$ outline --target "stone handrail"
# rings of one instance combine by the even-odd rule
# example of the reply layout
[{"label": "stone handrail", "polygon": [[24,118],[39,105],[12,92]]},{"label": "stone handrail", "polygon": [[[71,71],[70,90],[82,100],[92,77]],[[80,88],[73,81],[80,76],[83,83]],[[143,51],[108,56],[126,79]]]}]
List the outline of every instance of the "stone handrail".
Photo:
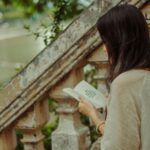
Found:
[{"label": "stone handrail", "polygon": [[[65,119],[64,113],[67,113],[71,120],[72,120],[72,124],[67,124],[68,126],[74,124],[74,119],[73,115],[76,111],[75,107],[72,107],[75,103],[73,99],[72,99],[70,104],[67,96],[62,94],[61,89],[67,85],[72,87],[78,82],[82,79],[82,68],[85,64],[90,63],[100,66],[102,68],[106,68],[105,63],[107,60],[102,53],[100,53],[98,49],[102,44],[95,26],[97,19],[104,14],[111,8],[114,6],[124,2],[126,2],[122,0],[101,0],[103,1],[96,0],[77,18],[73,21],[61,35],[30,62],[23,71],[16,76],[0,93],[0,150],[10,150],[15,148],[14,128],[20,129],[23,133],[24,137],[22,141],[24,144],[24,148],[28,150],[36,149],[43,150],[42,141],[43,137],[40,131],[41,127],[47,122],[48,118],[48,114],[47,99],[49,96],[55,98],[58,103],[59,103],[60,107],[58,110],[61,120]],[[52,137],[53,145],[53,149],[59,149],[63,141],[58,141],[60,133],[59,127],[54,133]],[[148,3],[148,0],[130,0],[129,2],[137,6],[137,7],[141,7]],[[87,128],[82,125],[78,119],[78,124],[84,131],[81,135],[89,132]],[[81,149],[77,136],[73,141],[78,145],[75,149]],[[97,53],[103,57],[97,59]],[[82,149],[86,149],[87,147],[83,145]],[[64,105],[69,108],[64,110]],[[9,141],[12,144],[5,144]],[[76,134],[75,129],[73,134]],[[63,123],[63,121],[59,123]]]},{"label": "stone handrail", "polygon": [[[27,65],[25,69],[12,80],[0,93],[0,131],[11,123],[15,119],[34,103],[38,99],[57,82],[63,77],[63,74],[65,74],[71,70],[79,60],[86,56],[89,52],[91,51],[87,49],[95,49],[91,46],[96,46],[100,43],[100,39],[98,38],[98,34],[95,29],[95,23],[99,16],[99,6],[97,6],[97,3],[92,3],[90,7],[84,12],[78,18],[72,22],[66,30],[52,43],[45,49],[32,61]],[[67,57],[67,61],[63,61],[66,59]]]}]

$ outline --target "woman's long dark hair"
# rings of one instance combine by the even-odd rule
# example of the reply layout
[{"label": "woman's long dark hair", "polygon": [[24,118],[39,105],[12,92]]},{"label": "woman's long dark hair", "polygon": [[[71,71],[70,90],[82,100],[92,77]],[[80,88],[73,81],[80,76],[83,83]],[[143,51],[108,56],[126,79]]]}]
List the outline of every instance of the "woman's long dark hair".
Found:
[{"label": "woman's long dark hair", "polygon": [[109,66],[109,81],[111,81],[117,76],[122,73],[131,69],[146,69],[146,68],[150,69],[150,40],[148,28],[146,21],[142,13],[134,6],[126,4],[114,7],[103,16],[98,19],[97,24],[97,28],[99,32],[102,39],[106,46],[108,51]]}]

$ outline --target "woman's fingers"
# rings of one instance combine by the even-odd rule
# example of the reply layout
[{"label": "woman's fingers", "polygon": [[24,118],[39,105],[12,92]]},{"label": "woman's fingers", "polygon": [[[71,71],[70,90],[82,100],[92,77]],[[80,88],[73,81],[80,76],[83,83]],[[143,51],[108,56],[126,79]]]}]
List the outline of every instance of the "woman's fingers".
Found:
[{"label": "woman's fingers", "polygon": [[82,101],[83,103],[84,99],[81,95],[79,98],[81,103]]},{"label": "woman's fingers", "polygon": [[81,114],[82,107],[81,109],[82,103],[82,97],[79,97],[80,101],[78,104],[78,110]]},{"label": "woman's fingers", "polygon": [[81,112],[83,106],[82,102],[79,102],[78,106],[78,110],[81,114],[82,110]]},{"label": "woman's fingers", "polygon": [[87,103],[87,100],[83,97],[81,96],[80,98],[79,96],[80,102],[85,103]]},{"label": "woman's fingers", "polygon": [[93,104],[90,103],[90,102],[83,97],[80,97],[80,102],[88,106]]},{"label": "woman's fingers", "polygon": [[80,97],[80,101],[78,107],[78,111],[83,114],[87,116],[90,116],[91,112],[94,112],[95,111],[95,107],[87,100],[83,97]]}]

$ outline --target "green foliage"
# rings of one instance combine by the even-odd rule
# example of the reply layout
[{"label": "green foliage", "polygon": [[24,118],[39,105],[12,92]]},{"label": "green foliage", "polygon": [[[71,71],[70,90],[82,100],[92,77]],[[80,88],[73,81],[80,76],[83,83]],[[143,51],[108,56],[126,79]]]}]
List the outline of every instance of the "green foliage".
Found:
[{"label": "green foliage", "polygon": [[52,24],[52,28],[51,31],[52,35],[49,38],[53,40],[55,40],[59,34],[63,29],[60,27],[60,23],[65,20],[72,18],[82,12],[82,10],[86,7],[82,6],[84,7],[79,7],[79,0],[51,0],[53,3],[54,8],[53,12],[54,16],[54,20]]},{"label": "green foliage", "polygon": [[[57,114],[55,114],[56,109],[57,105],[57,104],[54,100],[50,99],[48,100],[49,104],[49,111],[50,113],[54,113],[56,118],[53,122],[49,122],[42,128],[42,132],[45,137],[44,140],[44,144],[45,150],[51,150],[51,135],[52,133],[56,128],[58,124],[58,118]],[[23,138],[23,134],[19,131],[17,129],[16,133],[17,139],[17,145],[16,150],[24,150],[23,144],[19,141]]]},{"label": "green foliage", "polygon": [[[35,13],[41,13],[48,9],[49,9],[49,5],[52,4],[52,5],[55,10],[54,12],[55,12],[58,19],[59,20],[63,20],[67,18],[70,18],[76,14],[78,14],[85,6],[78,0],[2,0],[5,6],[10,6],[21,9],[23,10],[25,15],[29,17]],[[60,11],[61,13],[61,14],[59,13]],[[79,6],[80,4],[80,8]]]},{"label": "green foliage", "polygon": [[51,142],[51,135],[52,133],[56,128],[58,124],[58,118],[56,121],[50,124],[45,125],[43,129],[42,130],[43,135],[45,135],[44,144],[45,150],[50,150],[51,148],[52,143]]},{"label": "green foliage", "polygon": [[[80,13],[85,7],[86,6],[81,5],[78,0],[51,0],[51,1],[53,4],[53,8],[51,10],[53,20],[51,24],[46,24],[45,22],[41,22],[40,28],[39,26],[35,31],[32,31],[32,30],[29,25],[25,25],[24,28],[33,33],[33,35],[37,38],[42,37],[46,46],[52,41],[56,39],[60,33],[64,30],[63,26],[61,26],[61,22],[69,19],[72,18]],[[80,8],[79,6],[80,4]],[[43,30],[40,30],[41,29]]]},{"label": "green foliage", "polygon": [[[50,41],[55,40],[59,34],[62,30],[60,26],[61,21],[66,19],[68,14],[68,2],[65,0],[52,0],[53,4],[53,21],[51,25],[52,27],[50,31],[51,33],[51,35],[47,37],[44,37],[44,41],[45,45],[48,45]],[[49,30],[49,27],[48,27],[43,24],[40,25],[46,29],[44,29],[45,31],[44,30],[45,36],[46,34]],[[41,35],[36,33],[38,37],[39,36]]]},{"label": "green foliage", "polygon": [[16,66],[15,69],[16,72],[18,73],[23,70],[24,66],[22,65],[18,66]]},{"label": "green foliage", "polygon": [[49,106],[49,111],[51,112],[55,112],[56,114],[56,109],[58,106],[58,105],[55,100],[51,99],[48,100]]},{"label": "green foliage", "polygon": [[[97,87],[97,80],[94,79],[94,77],[97,73],[97,69],[95,67],[88,64],[89,65],[85,66],[84,71],[84,76],[85,80],[95,87],[96,89]],[[86,68],[87,68],[87,69],[86,70]]]},{"label": "green foliage", "polygon": [[17,130],[16,132],[17,140],[17,145],[16,150],[23,150],[23,148],[24,150],[23,145],[20,141],[23,137],[22,133],[21,132]]},{"label": "green foliage", "polygon": [[34,13],[38,12],[39,13],[43,12],[46,7],[48,3],[48,0],[2,0],[5,5],[8,6],[12,6],[16,8],[22,9],[25,15],[25,16],[29,17],[30,16]]},{"label": "green foliage", "polygon": [[[24,25],[24,28],[33,33],[36,38],[42,37],[46,46],[52,41],[56,39],[58,36],[61,31],[62,33],[63,27],[61,26],[61,22],[74,17],[81,13],[82,11],[85,7],[85,5],[78,0],[2,0],[5,5],[7,6],[11,6],[15,9],[17,9],[21,11],[26,17],[30,17],[34,15],[36,13],[48,12],[50,11],[52,14],[53,21],[51,24],[45,25],[46,24],[42,21],[41,25],[36,29],[33,31],[29,25]],[[51,7],[49,6],[50,4],[51,6]],[[40,30],[41,28],[42,30],[42,31]],[[50,27],[51,25],[51,29]]]}]

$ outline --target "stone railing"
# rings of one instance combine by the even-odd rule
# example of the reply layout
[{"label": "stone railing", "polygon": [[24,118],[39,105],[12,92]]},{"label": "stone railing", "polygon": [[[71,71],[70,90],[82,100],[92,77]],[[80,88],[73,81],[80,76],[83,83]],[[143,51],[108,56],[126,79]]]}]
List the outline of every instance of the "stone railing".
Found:
[{"label": "stone railing", "polygon": [[[95,79],[97,79],[99,89],[103,92],[107,92],[105,85],[105,73],[107,69],[107,58],[105,53],[102,48],[101,40],[95,26],[97,19],[104,14],[111,8],[114,6],[126,2],[122,0],[95,0],[77,19],[73,21],[65,31],[52,43],[45,49],[31,62],[27,65],[25,69],[12,80],[0,93],[0,150],[14,150],[16,146],[16,140],[15,129],[20,130],[23,134],[22,142],[25,150],[44,150],[43,143],[44,137],[41,132],[41,129],[49,119],[48,98],[50,97],[56,100],[60,106],[57,110],[59,117],[59,123],[57,128],[52,135],[52,150],[86,150],[91,148],[91,142],[89,134],[89,128],[81,123],[78,111],[76,105],[77,102],[72,98],[66,95],[61,91],[65,87],[74,87],[79,81],[83,79],[83,67],[87,64],[93,65],[98,69],[98,73]],[[142,9],[146,17],[149,18],[149,2],[141,0],[130,0],[128,2],[133,4]],[[92,147],[93,150],[99,149],[100,146],[97,141]]]}]

